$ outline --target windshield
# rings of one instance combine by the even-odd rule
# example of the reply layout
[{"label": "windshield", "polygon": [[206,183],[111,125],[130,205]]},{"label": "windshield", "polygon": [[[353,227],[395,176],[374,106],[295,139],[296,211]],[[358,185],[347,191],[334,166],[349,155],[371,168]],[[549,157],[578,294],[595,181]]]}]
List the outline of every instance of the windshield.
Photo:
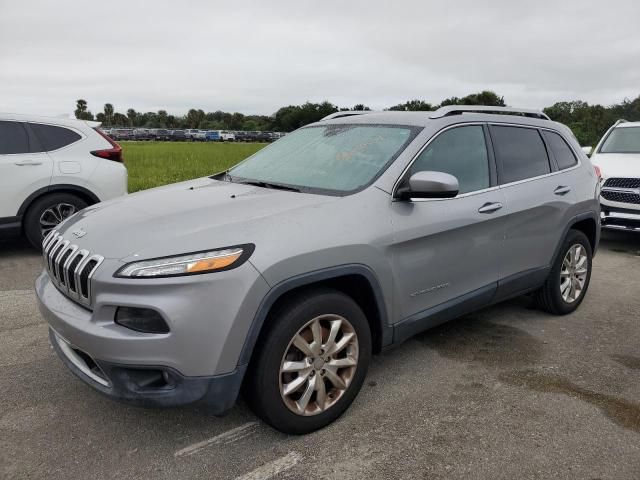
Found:
[{"label": "windshield", "polygon": [[299,129],[258,152],[228,172],[233,179],[293,186],[306,190],[318,190],[328,192],[344,193],[356,191],[368,185],[391,163],[416,135],[420,128],[407,126],[342,124],[338,125],[315,126]]},{"label": "windshield", "polygon": [[607,138],[600,149],[600,153],[640,153],[640,127],[620,127],[614,129]]}]

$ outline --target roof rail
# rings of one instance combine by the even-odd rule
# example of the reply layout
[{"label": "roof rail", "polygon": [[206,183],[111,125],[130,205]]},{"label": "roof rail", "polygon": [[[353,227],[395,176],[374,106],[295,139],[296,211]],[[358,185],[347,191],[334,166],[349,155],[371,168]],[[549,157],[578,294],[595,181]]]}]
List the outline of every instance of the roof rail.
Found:
[{"label": "roof rail", "polygon": [[486,113],[511,114],[546,120],[551,120],[546,114],[541,111],[537,110],[506,107],[487,106],[465,105],[452,105],[439,108],[430,114],[429,118],[434,119],[454,115],[466,113]]},{"label": "roof rail", "polygon": [[370,113],[374,113],[371,111],[338,111],[340,112],[335,112],[322,118],[320,121],[323,121],[333,119],[350,116],[367,114]]},{"label": "roof rail", "polygon": [[625,123],[629,122],[625,119],[619,119],[614,123],[613,127],[614,127],[622,123]]}]

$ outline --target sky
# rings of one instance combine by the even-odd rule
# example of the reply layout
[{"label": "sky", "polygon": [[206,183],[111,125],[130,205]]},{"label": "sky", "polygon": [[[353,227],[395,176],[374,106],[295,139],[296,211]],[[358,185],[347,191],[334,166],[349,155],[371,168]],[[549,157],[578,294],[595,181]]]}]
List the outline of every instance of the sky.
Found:
[{"label": "sky", "polygon": [[542,0],[446,1],[380,0],[266,1],[172,1],[0,0],[0,111],[60,116],[73,114],[76,98],[86,99],[94,115],[108,102],[124,114],[129,107],[141,111],[167,110],[171,114],[185,114],[189,108],[272,115],[280,106],[327,100],[344,108],[363,103],[375,110],[416,98],[436,103],[447,97],[461,96],[487,89],[499,93],[510,106],[542,108],[558,101],[577,99],[607,105],[640,95],[640,1]]}]

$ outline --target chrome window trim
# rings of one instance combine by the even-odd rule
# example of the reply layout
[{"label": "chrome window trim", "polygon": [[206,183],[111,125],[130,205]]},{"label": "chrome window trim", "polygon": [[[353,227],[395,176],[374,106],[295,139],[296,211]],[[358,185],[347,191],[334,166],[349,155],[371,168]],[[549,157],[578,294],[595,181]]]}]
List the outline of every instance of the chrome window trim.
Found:
[{"label": "chrome window trim", "polygon": [[[546,130],[560,135],[567,144],[576,157],[578,162],[573,166],[566,169],[560,169],[556,171],[552,171],[549,173],[516,181],[503,184],[499,184],[500,189],[529,182],[549,177],[577,169],[582,165],[580,157],[575,151],[570,143],[566,141],[565,137],[558,131],[550,128],[527,125],[514,124],[506,122],[488,122],[487,125],[508,126],[522,128],[528,128],[538,130]],[[542,137],[541,139],[545,147],[545,151],[547,148],[546,143]],[[551,161],[548,151],[547,153],[549,161]]]},{"label": "chrome window trim", "polygon": [[[469,122],[462,122],[446,126],[434,134],[418,151],[403,170],[394,183],[392,190],[392,195],[393,201],[402,201],[396,197],[397,190],[401,181],[404,177],[406,173],[417,159],[432,142],[443,133],[451,129],[466,126],[484,126],[488,122],[476,121]],[[489,188],[466,193],[452,198],[418,199],[410,199],[411,202],[415,202],[447,200],[462,198],[471,194],[475,194],[496,189],[497,185]],[[487,152],[487,157],[489,162],[489,152]],[[487,149],[490,146],[486,145]]]},{"label": "chrome window trim", "polygon": [[[439,135],[453,128],[464,126],[481,125],[479,126],[488,125],[507,126],[549,131],[560,135],[567,144],[576,157],[577,161],[576,165],[568,168],[559,170],[542,175],[504,184],[499,184],[490,188],[466,193],[452,198],[430,199],[410,199],[411,202],[417,202],[450,200],[460,198],[464,198],[473,194],[478,194],[487,192],[545,178],[577,169],[582,166],[582,161],[571,143],[567,141],[561,132],[552,128],[507,122],[482,121],[456,123],[445,127],[434,134],[418,151],[412,158],[396,180],[392,189],[392,195],[393,201],[402,201],[395,196],[400,183],[406,173],[421,154]],[[544,144],[546,149],[546,142],[541,138]]]}]

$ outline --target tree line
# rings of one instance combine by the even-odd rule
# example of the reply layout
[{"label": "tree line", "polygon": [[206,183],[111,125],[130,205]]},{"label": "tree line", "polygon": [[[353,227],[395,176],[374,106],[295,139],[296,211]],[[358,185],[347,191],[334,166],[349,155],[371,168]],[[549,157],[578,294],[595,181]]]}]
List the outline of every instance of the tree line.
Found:
[{"label": "tree line", "polygon": [[[76,103],[75,117],[79,119],[96,120],[108,127],[151,128],[187,128],[258,131],[279,131],[288,132],[317,121],[332,113],[351,110],[360,111],[371,110],[367,105],[359,104],[349,107],[340,107],[328,101],[317,103],[307,102],[301,105],[291,105],[280,108],[272,115],[246,115],[236,112],[232,113],[223,111],[207,112],[201,109],[190,109],[186,115],[170,115],[164,109],[153,112],[139,112],[130,107],[125,114],[116,111],[111,103],[105,104],[102,112],[93,115],[84,99],[79,99]],[[591,105],[583,101],[558,102],[543,110],[551,119],[565,124],[571,128],[581,145],[595,145],[600,138],[617,119],[622,118],[632,121],[640,120],[640,96],[632,100],[625,99],[622,103],[607,106]],[[484,91],[461,97],[450,97],[435,105],[424,100],[416,99],[386,108],[392,111],[427,111],[450,105],[473,105],[506,106],[504,98],[491,91]]]}]

